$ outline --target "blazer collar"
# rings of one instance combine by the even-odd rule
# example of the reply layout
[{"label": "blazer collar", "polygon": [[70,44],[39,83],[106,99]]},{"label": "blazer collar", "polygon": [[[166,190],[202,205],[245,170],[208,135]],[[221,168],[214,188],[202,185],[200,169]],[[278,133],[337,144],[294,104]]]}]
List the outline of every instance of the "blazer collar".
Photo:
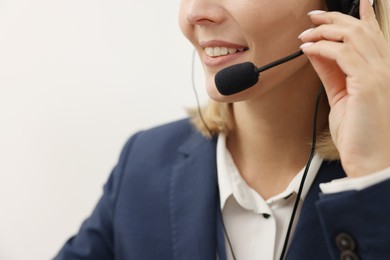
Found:
[{"label": "blazer collar", "polygon": [[218,245],[223,246],[223,235],[218,224],[218,190],[216,160],[216,138],[212,139],[208,139],[202,136],[198,133],[194,132],[179,149],[179,156],[173,168],[171,180],[170,199],[170,210],[172,229],[173,250],[176,259],[184,259],[215,260],[216,258]]}]

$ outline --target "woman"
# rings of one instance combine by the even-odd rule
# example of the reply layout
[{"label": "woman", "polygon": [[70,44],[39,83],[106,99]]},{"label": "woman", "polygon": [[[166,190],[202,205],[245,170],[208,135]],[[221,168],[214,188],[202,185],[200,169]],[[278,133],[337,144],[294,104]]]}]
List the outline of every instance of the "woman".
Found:
[{"label": "woman", "polygon": [[[83,224],[78,234],[67,242],[56,259],[334,259],[389,259],[390,204],[385,201],[390,194],[390,101],[390,49],[387,41],[390,34],[388,4],[387,0],[377,0],[373,8],[371,0],[360,0],[360,20],[342,13],[320,11],[338,5],[339,1],[301,0],[272,1],[258,0],[182,0],[180,10],[180,27],[197,51],[204,67],[207,90],[212,100],[201,116],[193,118],[195,128],[187,119],[136,134],[127,142],[119,161],[105,187],[105,192],[91,216]],[[259,82],[253,87],[233,95],[223,96],[217,90],[214,79],[217,72],[230,65],[249,61],[259,65],[266,64],[296,51],[300,46],[305,55],[263,73]],[[305,167],[310,151],[313,123],[313,114],[317,93],[323,84],[326,94],[319,102],[316,131],[319,139],[317,151],[309,167]],[[308,170],[303,190],[299,191],[304,169]],[[293,215],[295,201],[301,202]]]}]

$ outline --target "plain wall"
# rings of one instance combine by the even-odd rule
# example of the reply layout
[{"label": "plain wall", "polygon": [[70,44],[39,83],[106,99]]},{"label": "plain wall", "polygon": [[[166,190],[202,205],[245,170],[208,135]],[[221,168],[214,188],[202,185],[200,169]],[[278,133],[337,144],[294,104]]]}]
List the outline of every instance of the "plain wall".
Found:
[{"label": "plain wall", "polygon": [[[90,213],[102,192],[102,187],[115,164],[121,149],[128,137],[137,131],[186,116],[185,108],[196,106],[191,84],[191,67],[192,47],[182,35],[177,22],[179,1],[138,0],[0,0],[0,260],[39,260],[52,258],[67,239],[78,230],[81,223]],[[207,98],[203,87],[202,70],[197,60],[195,68],[197,87],[203,104]]]}]

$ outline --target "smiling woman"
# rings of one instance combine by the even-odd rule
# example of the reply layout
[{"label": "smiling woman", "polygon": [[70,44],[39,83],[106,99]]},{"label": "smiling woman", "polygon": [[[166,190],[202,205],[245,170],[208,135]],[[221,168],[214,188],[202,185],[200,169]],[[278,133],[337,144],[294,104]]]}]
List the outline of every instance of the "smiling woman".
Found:
[{"label": "smiling woman", "polygon": [[[60,251],[56,259],[165,259],[233,260],[262,259],[268,260],[333,259],[387,259],[390,254],[388,243],[390,239],[390,206],[385,198],[390,196],[390,98],[390,80],[389,9],[387,0],[328,0],[277,1],[261,0],[181,0],[179,12],[179,24],[183,33],[195,48],[204,70],[205,86],[210,97],[209,106],[192,117],[137,133],[129,139],[94,211],[74,237],[70,238]],[[263,73],[261,78],[253,87],[226,95],[219,92],[215,82],[216,74],[226,67],[248,61],[260,67],[302,49],[303,55],[296,55],[294,59]],[[316,149],[315,141],[317,136],[322,138],[322,146],[326,143],[326,148]]]}]

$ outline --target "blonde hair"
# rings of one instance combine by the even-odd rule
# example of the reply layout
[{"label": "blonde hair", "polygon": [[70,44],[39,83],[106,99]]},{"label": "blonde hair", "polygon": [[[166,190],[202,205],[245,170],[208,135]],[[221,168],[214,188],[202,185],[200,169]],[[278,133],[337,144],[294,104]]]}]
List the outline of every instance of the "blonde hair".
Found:
[{"label": "blonde hair", "polygon": [[[222,133],[226,134],[234,128],[234,117],[232,111],[232,103],[220,103],[213,100],[209,100],[207,106],[201,108],[201,113],[194,109],[189,112],[192,117],[192,121],[196,128],[205,136],[210,138],[215,135]],[[328,160],[339,160],[339,154],[332,140],[329,130],[328,129],[318,134],[317,148],[317,153],[325,159]],[[388,0],[375,0],[375,11],[378,22],[385,38],[388,43],[390,43],[390,16],[389,12],[390,6]]]}]

